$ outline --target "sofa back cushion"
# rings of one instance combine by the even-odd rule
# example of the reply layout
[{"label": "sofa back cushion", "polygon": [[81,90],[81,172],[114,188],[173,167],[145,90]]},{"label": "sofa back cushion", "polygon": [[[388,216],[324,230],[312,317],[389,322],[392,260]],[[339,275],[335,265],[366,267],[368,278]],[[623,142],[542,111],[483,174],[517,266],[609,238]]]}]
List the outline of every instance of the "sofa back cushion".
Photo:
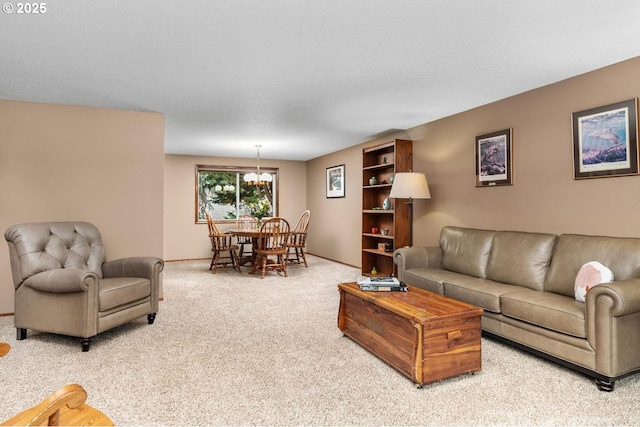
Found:
[{"label": "sofa back cushion", "polygon": [[569,296],[574,297],[574,286],[577,273],[584,264],[591,261],[597,261],[611,270],[616,281],[640,277],[640,238],[625,238],[564,234],[559,237],[545,284],[543,290]]},{"label": "sofa back cushion", "polygon": [[440,237],[440,244],[443,256],[442,261],[443,269],[480,278],[486,278],[486,270],[495,231],[466,228],[450,226],[447,226],[442,229]]},{"label": "sofa back cushion", "polygon": [[499,282],[516,285],[536,290],[542,290],[544,285],[557,236],[552,234],[534,233],[510,231],[500,231],[495,233],[487,269],[487,279]]},{"label": "sofa back cushion", "polygon": [[106,257],[99,230],[92,224],[85,222],[49,222],[45,223],[25,223],[12,226],[5,231],[5,237],[9,246],[14,285],[16,289],[26,279],[40,272],[62,268],[78,268],[90,270],[102,278],[102,265],[105,261]]}]

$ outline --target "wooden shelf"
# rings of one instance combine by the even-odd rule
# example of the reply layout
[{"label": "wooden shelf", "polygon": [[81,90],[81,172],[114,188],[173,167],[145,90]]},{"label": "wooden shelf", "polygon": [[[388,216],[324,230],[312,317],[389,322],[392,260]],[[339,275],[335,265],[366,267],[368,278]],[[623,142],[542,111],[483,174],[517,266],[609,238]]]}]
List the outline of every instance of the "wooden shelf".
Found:
[{"label": "wooden shelf", "polygon": [[375,249],[363,249],[363,253],[364,252],[370,253],[382,256],[393,257],[393,252],[380,251]]},{"label": "wooden shelf", "polygon": [[372,170],[376,169],[393,168],[395,164],[395,162],[391,162],[387,163],[377,164],[375,165],[363,167],[363,170]]},{"label": "wooden shelf", "polygon": [[[396,275],[396,267],[393,262],[393,249],[409,245],[409,205],[398,200],[391,199],[391,209],[372,209],[372,207],[382,207],[384,200],[388,198],[392,187],[391,181],[393,176],[399,172],[407,172],[413,169],[412,141],[396,139],[385,143],[363,149],[362,190],[362,243],[361,247],[362,259],[362,274],[369,276],[374,266],[378,272],[377,276]],[[380,251],[377,246],[383,243],[392,246],[392,251]],[[372,228],[389,230],[389,234],[371,233]],[[380,184],[371,185],[369,180],[374,176]]]},{"label": "wooden shelf", "polygon": [[380,184],[372,185],[367,185],[363,186],[363,189],[372,189],[376,188],[385,187],[390,189],[392,186],[392,184],[390,183],[384,183]]},{"label": "wooden shelf", "polygon": [[394,236],[390,234],[388,235],[384,235],[380,233],[365,233],[367,232],[363,233],[363,236],[374,237],[374,238],[385,239],[393,240],[394,238]]}]

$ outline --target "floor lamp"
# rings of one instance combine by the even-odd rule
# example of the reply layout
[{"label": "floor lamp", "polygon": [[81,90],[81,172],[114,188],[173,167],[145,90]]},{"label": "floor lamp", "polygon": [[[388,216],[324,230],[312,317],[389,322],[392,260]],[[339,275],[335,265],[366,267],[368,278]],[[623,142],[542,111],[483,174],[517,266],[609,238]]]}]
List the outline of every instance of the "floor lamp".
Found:
[{"label": "floor lamp", "polygon": [[403,172],[395,174],[391,191],[389,197],[392,198],[400,198],[409,199],[407,203],[409,204],[409,246],[412,246],[413,242],[413,199],[430,199],[431,197],[426,177],[424,173],[410,172]]}]

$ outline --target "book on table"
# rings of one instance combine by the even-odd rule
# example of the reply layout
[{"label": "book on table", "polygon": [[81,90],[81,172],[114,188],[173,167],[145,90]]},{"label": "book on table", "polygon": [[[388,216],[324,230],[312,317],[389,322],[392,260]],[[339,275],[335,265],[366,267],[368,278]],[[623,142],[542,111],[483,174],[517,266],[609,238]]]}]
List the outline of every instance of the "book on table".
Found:
[{"label": "book on table", "polygon": [[396,277],[378,277],[358,276],[357,283],[361,291],[369,291],[386,292],[390,291],[401,292],[406,292],[407,288],[404,282],[400,282]]}]

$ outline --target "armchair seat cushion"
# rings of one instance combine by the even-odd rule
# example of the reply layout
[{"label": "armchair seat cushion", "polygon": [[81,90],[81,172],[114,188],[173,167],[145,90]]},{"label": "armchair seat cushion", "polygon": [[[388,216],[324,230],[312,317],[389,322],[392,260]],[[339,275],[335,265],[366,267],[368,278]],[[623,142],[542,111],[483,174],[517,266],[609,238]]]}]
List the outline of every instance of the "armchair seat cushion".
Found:
[{"label": "armchair seat cushion", "polygon": [[107,311],[122,305],[129,304],[134,301],[142,300],[151,296],[151,285],[148,279],[133,277],[119,277],[119,278],[100,279],[99,312]]}]

